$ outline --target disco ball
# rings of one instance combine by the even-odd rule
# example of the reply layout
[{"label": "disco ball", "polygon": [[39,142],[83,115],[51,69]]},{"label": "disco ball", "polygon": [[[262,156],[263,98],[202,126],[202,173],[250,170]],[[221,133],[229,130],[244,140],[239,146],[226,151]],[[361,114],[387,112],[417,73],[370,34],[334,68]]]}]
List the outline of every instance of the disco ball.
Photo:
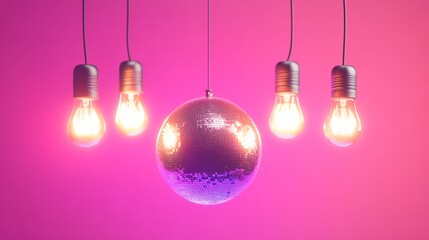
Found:
[{"label": "disco ball", "polygon": [[205,97],[191,100],[181,105],[167,117],[160,130],[158,136],[156,149],[158,166],[163,177],[169,186],[180,196],[192,202],[207,205],[223,203],[239,195],[251,182],[255,176],[258,169],[261,156],[261,141],[258,130],[250,117],[242,109],[230,102],[216,97]]}]

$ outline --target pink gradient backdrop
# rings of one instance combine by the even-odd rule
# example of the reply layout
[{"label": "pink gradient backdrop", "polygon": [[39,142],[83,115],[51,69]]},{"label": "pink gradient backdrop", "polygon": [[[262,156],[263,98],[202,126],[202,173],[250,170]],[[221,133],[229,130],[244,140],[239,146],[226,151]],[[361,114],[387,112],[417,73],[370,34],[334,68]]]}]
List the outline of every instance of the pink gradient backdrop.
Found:
[{"label": "pink gradient backdrop", "polygon": [[233,201],[217,206],[201,206],[183,200],[170,190],[159,174],[155,159],[155,142],[158,130],[166,116],[181,103],[204,94],[206,70],[206,0],[166,0],[132,1],[131,36],[132,55],[144,66],[144,100],[150,115],[150,126],[141,137],[125,138],[114,127],[114,116],[118,99],[118,63],[126,59],[125,42],[125,1],[87,0],[87,37],[89,62],[99,67],[102,110],[107,124],[107,133],[98,146],[90,149],[80,149],[67,141],[66,126],[72,106],[72,69],[83,61],[81,30],[81,1],[0,1],[0,76],[2,99],[0,114],[0,239],[369,239],[429,239],[429,159],[428,136],[429,41],[429,1],[369,0],[349,1],[349,24],[347,62],[358,69],[358,106],[363,124],[363,135],[355,146],[345,149],[334,147],[323,136],[322,125],[330,103],[330,72],[333,66],[339,64],[341,55],[342,17],[341,1],[296,0],[296,37],[292,59],[300,62],[302,87],[301,102],[306,120],[305,130],[295,141],[278,140],[269,130],[268,119],[273,103],[274,67],[277,61],[286,59],[289,41],[289,4],[287,0],[212,1],[212,81],[215,95],[235,102],[250,114],[259,128],[263,142],[263,156],[260,170],[251,186]]}]

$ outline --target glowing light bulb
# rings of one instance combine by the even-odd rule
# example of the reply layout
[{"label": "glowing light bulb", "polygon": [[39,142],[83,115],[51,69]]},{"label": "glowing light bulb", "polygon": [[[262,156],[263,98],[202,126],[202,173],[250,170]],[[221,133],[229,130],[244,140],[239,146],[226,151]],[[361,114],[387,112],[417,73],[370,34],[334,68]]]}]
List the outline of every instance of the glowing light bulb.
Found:
[{"label": "glowing light bulb", "polygon": [[346,147],[352,145],[359,138],[361,131],[361,123],[355,104],[354,100],[351,98],[341,98],[337,99],[333,98],[332,101],[330,110],[327,118],[324,124],[324,128],[325,136],[329,139],[331,143],[341,147]]},{"label": "glowing light bulb", "polygon": [[354,99],[356,98],[356,71],[355,67],[342,65],[340,66],[336,66],[332,71],[332,93],[331,91],[332,98],[330,110],[324,124],[324,132],[329,141],[335,145],[341,147],[346,147],[355,143],[361,134],[362,128],[360,119],[356,107]]},{"label": "glowing light bulb", "polygon": [[71,140],[77,145],[81,147],[89,147],[93,146],[99,142],[103,136],[105,132],[105,123],[101,113],[97,105],[97,100],[85,99],[75,99],[74,107],[68,123],[68,133]]},{"label": "glowing light bulb", "polygon": [[148,118],[146,113],[143,107],[141,99],[141,93],[121,93],[118,107],[116,115],[116,124],[121,132],[129,136],[135,136],[139,134],[145,130],[148,124]]},{"label": "glowing light bulb", "polygon": [[280,138],[286,139],[290,139],[295,137],[302,132],[304,124],[304,119],[300,105],[298,96],[299,92],[299,64],[293,61],[283,61],[278,63],[277,63],[275,71],[276,75],[275,89],[276,93],[276,100],[269,121],[271,131]]},{"label": "glowing light bulb", "polygon": [[125,61],[120,64],[120,98],[118,108],[116,114],[116,124],[121,132],[128,136],[134,136],[138,135],[144,131],[148,124],[148,117],[146,112],[144,109],[142,101],[142,67],[140,63],[136,61]]},{"label": "glowing light bulb", "polygon": [[304,122],[304,118],[300,106],[298,96],[295,94],[277,94],[276,99],[272,113],[270,119],[270,127],[272,132],[276,134],[279,138],[288,139],[294,138],[296,136],[303,130]]},{"label": "glowing light bulb", "polygon": [[91,147],[98,143],[104,135],[106,128],[104,120],[98,105],[98,70],[94,65],[82,64],[75,67],[73,75],[73,89],[74,105],[72,113],[68,122],[68,136],[72,142],[81,147]]}]

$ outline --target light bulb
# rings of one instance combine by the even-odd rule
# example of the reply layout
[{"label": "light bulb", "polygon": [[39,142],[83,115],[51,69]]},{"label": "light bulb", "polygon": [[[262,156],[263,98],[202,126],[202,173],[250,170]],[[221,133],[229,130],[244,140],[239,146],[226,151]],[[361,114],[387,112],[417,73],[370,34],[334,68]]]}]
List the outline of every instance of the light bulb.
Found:
[{"label": "light bulb", "polygon": [[289,94],[277,94],[273,110],[272,111],[269,123],[270,123],[270,128],[273,133],[280,138],[287,139],[293,138],[299,134],[303,129],[304,121],[302,111],[300,107],[298,96],[295,94]]},{"label": "light bulb", "polygon": [[72,142],[81,147],[90,147],[96,145],[104,135],[106,128],[104,120],[98,105],[98,70],[94,65],[82,64],[75,67],[73,75],[73,89],[74,105],[73,110],[68,122],[68,136]]},{"label": "light bulb", "polygon": [[73,110],[68,123],[68,133],[71,140],[77,145],[81,147],[90,147],[96,144],[100,141],[103,136],[105,132],[105,123],[101,113],[97,105],[98,100],[84,99],[75,99]]},{"label": "light bulb", "polygon": [[148,124],[148,118],[146,113],[143,107],[141,99],[141,93],[121,93],[118,108],[116,114],[116,124],[120,131],[125,134],[129,136],[135,136],[139,134],[145,130]]},{"label": "light bulb", "polygon": [[148,117],[142,102],[142,67],[140,63],[136,61],[123,61],[120,65],[120,96],[119,103],[116,114],[116,124],[119,130],[124,134],[128,136],[134,136],[138,135],[144,131],[148,124]]},{"label": "light bulb", "polygon": [[283,61],[278,63],[277,63],[275,71],[275,84],[276,100],[269,121],[270,129],[278,138],[289,139],[296,137],[303,129],[304,123],[304,119],[300,105],[298,96],[299,92],[299,64],[293,61]]},{"label": "light bulb", "polygon": [[333,68],[331,77],[332,81],[332,87],[331,91],[332,99],[329,113],[324,124],[324,132],[329,141],[335,145],[341,147],[346,147],[355,143],[360,136],[362,128],[360,119],[356,107],[354,99],[356,98],[356,69],[352,66],[341,65]]},{"label": "light bulb", "polygon": [[359,138],[361,131],[361,122],[356,108],[354,99],[350,98],[333,98],[331,103],[331,107],[327,118],[324,124],[324,129],[325,135],[331,143],[341,147],[346,147],[352,145]]}]

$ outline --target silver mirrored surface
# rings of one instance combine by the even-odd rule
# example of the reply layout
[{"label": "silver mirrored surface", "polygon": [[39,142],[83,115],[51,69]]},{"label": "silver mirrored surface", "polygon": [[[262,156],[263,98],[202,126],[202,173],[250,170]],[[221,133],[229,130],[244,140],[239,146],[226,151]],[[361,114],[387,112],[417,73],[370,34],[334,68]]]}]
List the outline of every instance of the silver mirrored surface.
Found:
[{"label": "silver mirrored surface", "polygon": [[194,99],[182,105],[170,114],[162,126],[158,135],[156,150],[158,166],[163,177],[169,186],[180,196],[192,202],[206,205],[223,203],[239,195],[252,181],[258,169],[261,156],[261,141],[257,128],[249,116],[241,109],[233,103],[219,98],[212,97]]}]

